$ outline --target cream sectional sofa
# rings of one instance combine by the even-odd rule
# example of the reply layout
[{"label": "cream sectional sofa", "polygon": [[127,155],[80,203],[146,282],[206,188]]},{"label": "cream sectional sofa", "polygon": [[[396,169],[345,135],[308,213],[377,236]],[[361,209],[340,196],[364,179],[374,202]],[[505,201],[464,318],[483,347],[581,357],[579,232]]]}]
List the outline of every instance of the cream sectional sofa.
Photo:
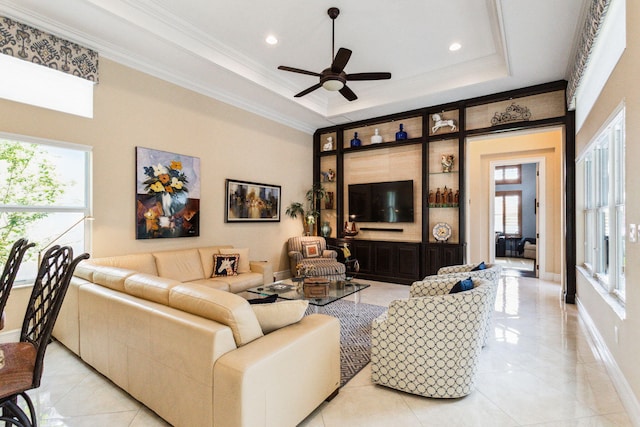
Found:
[{"label": "cream sectional sofa", "polygon": [[324,401],[337,393],[340,379],[340,327],[337,318],[319,314],[307,315],[297,322],[265,334],[250,304],[235,292],[273,280],[271,267],[265,262],[251,262],[249,272],[226,278],[208,278],[213,268],[213,257],[222,247],[209,247],[195,249],[157,252],[87,260],[77,267],[54,331],[54,336],[86,362],[174,426],[214,426],[218,427],[295,426]]}]

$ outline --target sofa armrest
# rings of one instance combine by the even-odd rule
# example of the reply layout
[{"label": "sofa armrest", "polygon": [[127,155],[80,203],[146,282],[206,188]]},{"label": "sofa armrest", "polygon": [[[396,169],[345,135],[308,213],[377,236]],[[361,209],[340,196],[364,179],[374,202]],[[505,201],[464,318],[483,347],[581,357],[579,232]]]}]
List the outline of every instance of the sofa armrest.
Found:
[{"label": "sofa armrest", "polygon": [[299,322],[277,330],[221,357],[214,366],[214,427],[233,426],[241,427],[264,426],[292,426],[298,424],[326,399],[340,387],[340,327],[338,319],[327,315],[314,314],[305,317]]},{"label": "sofa armrest", "polygon": [[303,258],[303,256],[301,252],[297,251],[290,251],[289,250],[288,255],[291,261],[296,263],[300,262]]},{"label": "sofa armrest", "polygon": [[329,249],[323,250],[322,257],[327,258],[333,259],[337,259],[337,253],[335,250]]},{"label": "sofa armrest", "polygon": [[250,270],[255,273],[259,273],[263,275],[263,284],[267,285],[273,283],[274,277],[273,272],[273,268],[268,261],[250,261]]}]

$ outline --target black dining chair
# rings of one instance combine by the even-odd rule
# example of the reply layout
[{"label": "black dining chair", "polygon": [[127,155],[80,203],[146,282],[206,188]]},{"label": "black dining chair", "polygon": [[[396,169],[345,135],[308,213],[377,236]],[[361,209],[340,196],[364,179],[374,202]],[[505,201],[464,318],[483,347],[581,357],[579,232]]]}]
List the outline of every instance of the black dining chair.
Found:
[{"label": "black dining chair", "polygon": [[4,310],[6,305],[18,271],[23,258],[27,250],[35,245],[35,243],[28,243],[28,239],[21,238],[14,243],[11,249],[0,278],[0,331],[4,326]]},{"label": "black dining chair", "polygon": [[[42,259],[28,304],[23,323],[19,342],[0,344],[0,357],[3,361],[0,365],[0,406],[2,413],[0,420],[9,425],[24,427],[37,427],[37,417],[33,404],[26,391],[40,387],[45,352],[51,337],[52,331],[74,271],[80,261],[90,257],[85,253],[73,259],[73,250],[69,247],[61,247],[56,245],[47,250]],[[25,401],[29,415],[18,405],[18,397]]]}]

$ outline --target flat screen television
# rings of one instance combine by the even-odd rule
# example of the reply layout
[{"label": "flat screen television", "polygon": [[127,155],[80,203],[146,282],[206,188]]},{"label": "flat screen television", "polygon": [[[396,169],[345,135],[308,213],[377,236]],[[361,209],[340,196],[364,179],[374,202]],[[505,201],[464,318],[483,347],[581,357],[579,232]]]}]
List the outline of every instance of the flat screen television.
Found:
[{"label": "flat screen television", "polygon": [[348,189],[349,211],[349,217],[351,221],[362,222],[384,222],[391,223],[414,222],[414,213],[413,180],[402,181],[384,182],[360,184],[349,184]]}]

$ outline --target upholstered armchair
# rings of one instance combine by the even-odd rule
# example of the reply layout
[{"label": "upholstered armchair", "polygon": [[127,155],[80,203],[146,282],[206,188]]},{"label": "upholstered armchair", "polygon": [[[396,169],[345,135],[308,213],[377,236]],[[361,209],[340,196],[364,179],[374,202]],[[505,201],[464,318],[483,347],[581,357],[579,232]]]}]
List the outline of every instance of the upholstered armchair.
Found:
[{"label": "upholstered armchair", "polygon": [[297,272],[297,266],[301,264],[304,267],[314,266],[310,275],[317,276],[326,276],[333,279],[345,279],[345,265],[338,261],[336,250],[327,249],[325,238],[318,236],[299,236],[288,239],[288,253],[290,264],[290,270],[293,277]]},{"label": "upholstered armchair", "polygon": [[490,332],[493,325],[493,314],[498,284],[502,273],[502,266],[498,264],[486,264],[484,269],[478,269],[481,263],[469,263],[471,264],[458,265],[443,267],[438,270],[438,275],[450,275],[459,279],[468,277],[477,278],[482,278],[490,281],[495,284],[493,297],[492,298],[492,309],[489,314],[488,321],[486,326],[485,337],[483,346],[487,344],[490,336]]},{"label": "upholstered armchair", "polygon": [[[472,276],[484,278],[491,280],[497,283],[499,281],[502,271],[502,267],[498,264],[470,263],[469,264],[457,265],[442,267],[437,272],[438,275],[455,273],[471,273]],[[480,268],[480,264],[484,264],[484,268]]]},{"label": "upholstered armchair", "polygon": [[479,278],[472,279],[473,289],[455,293],[448,293],[460,279],[446,276],[430,276],[412,286],[409,299],[392,301],[387,311],[372,322],[371,349],[371,375],[374,383],[421,396],[440,398],[457,398],[469,394],[474,386],[487,321],[495,286],[492,282]]}]

